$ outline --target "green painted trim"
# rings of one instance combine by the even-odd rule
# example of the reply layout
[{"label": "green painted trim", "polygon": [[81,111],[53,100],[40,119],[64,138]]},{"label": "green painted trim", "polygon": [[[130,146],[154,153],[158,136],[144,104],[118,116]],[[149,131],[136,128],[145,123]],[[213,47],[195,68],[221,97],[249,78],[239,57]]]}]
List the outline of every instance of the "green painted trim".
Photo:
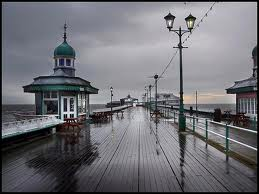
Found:
[{"label": "green painted trim", "polygon": [[30,92],[47,91],[61,91],[59,90],[66,91],[83,91],[92,94],[98,94],[98,89],[95,88],[91,86],[87,86],[73,85],[26,85],[28,86],[24,86],[24,92]]},{"label": "green painted trim", "polygon": [[257,87],[252,86],[248,86],[248,87],[237,88],[233,89],[225,89],[227,90],[227,94],[233,94],[237,93],[252,92],[257,91]]}]

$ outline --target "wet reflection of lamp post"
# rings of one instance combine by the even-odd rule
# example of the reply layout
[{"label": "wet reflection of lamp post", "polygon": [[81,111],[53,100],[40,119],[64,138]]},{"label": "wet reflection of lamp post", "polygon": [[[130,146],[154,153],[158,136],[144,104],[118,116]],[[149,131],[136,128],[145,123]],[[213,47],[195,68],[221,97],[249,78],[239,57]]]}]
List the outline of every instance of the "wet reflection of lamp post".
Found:
[{"label": "wet reflection of lamp post", "polygon": [[113,87],[110,87],[111,97],[111,117],[112,115],[112,101],[113,91]]},{"label": "wet reflection of lamp post", "polygon": [[185,162],[184,158],[186,146],[186,138],[185,134],[179,133],[178,136],[179,134],[179,139],[180,155],[180,162],[181,178],[181,183],[180,183],[182,188],[184,189],[184,183],[185,173],[183,169],[184,163]]},{"label": "wet reflection of lamp post", "polygon": [[187,32],[191,32],[192,28],[193,29],[196,18],[191,15],[191,14],[187,17],[185,18],[188,30],[182,30],[180,26],[179,29],[180,30],[173,30],[173,24],[175,17],[170,12],[168,15],[163,18],[167,21],[166,22],[167,28],[169,29],[169,33],[171,31],[176,33],[179,37],[179,42],[178,47],[173,47],[175,48],[179,48],[180,58],[180,97],[179,116],[179,129],[180,131],[184,131],[186,126],[184,114],[183,93],[183,85],[182,66],[182,48],[188,48],[182,46],[182,35]]}]

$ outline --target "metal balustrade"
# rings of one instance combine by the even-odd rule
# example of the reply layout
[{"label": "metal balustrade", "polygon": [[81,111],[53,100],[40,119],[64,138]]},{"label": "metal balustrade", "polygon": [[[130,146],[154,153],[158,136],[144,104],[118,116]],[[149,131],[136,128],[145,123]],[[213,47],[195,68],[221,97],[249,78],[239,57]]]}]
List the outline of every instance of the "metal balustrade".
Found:
[{"label": "metal balustrade", "polygon": [[8,137],[17,135],[29,132],[38,130],[49,127],[59,124],[63,123],[63,121],[59,119],[56,118],[56,116],[43,116],[43,117],[31,119],[22,120],[18,121],[3,123],[2,124],[2,139]]}]

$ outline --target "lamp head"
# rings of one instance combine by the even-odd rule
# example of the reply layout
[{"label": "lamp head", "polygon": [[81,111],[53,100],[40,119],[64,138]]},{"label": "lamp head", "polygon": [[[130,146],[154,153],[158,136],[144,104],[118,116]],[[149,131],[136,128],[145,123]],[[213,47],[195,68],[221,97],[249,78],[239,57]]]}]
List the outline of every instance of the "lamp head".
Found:
[{"label": "lamp head", "polygon": [[168,27],[169,31],[173,28],[173,24],[175,17],[176,16],[173,16],[169,11],[169,14],[163,18],[166,20],[167,29]]},{"label": "lamp head", "polygon": [[185,18],[185,19],[187,26],[187,27],[190,31],[190,33],[192,29],[193,29],[196,18],[197,17],[195,17],[190,14],[189,16]]}]

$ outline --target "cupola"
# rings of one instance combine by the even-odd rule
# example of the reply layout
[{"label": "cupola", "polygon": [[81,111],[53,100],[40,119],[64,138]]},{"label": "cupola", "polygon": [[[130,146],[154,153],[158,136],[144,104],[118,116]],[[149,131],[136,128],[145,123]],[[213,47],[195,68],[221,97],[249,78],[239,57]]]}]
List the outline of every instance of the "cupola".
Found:
[{"label": "cupola", "polygon": [[54,53],[54,73],[58,70],[60,69],[70,76],[75,76],[75,69],[74,65],[75,57],[75,50],[67,43],[67,39],[66,32],[67,26],[65,22],[64,27],[64,37],[63,35],[64,40],[62,44],[55,48]]}]

